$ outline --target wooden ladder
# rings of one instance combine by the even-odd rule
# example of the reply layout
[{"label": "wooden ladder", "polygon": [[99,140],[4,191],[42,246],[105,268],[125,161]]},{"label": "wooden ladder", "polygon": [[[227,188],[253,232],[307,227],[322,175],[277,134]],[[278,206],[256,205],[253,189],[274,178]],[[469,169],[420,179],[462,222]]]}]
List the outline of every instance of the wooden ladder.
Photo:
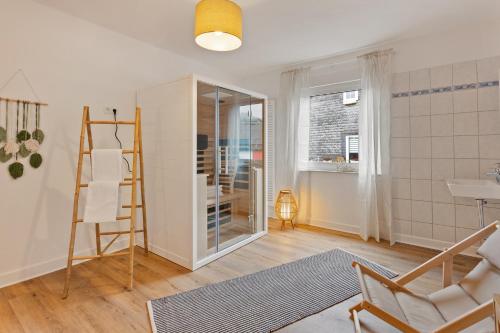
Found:
[{"label": "wooden ladder", "polygon": [[[128,274],[129,280],[127,289],[131,290],[133,286],[133,272],[135,237],[135,233],[143,232],[145,253],[148,254],[147,223],[144,178],[141,118],[141,109],[137,107],[134,121],[126,121],[90,120],[89,107],[85,105],[83,112],[80,140],[78,161],[72,220],[71,233],[70,239],[63,298],[67,298],[68,294],[73,261],[116,256],[129,256]],[[132,176],[119,183],[120,187],[125,186],[131,186],[131,201],[130,205],[123,205],[122,208],[130,208],[130,215],[124,216],[117,216],[117,222],[124,220],[130,220],[130,227],[129,231],[117,231],[101,232],[99,223],[95,223],[96,244],[97,254],[93,256],[74,256],[74,249],[77,225],[84,220],[78,218],[79,197],[81,188],[85,188],[89,185],[81,182],[83,165],[83,160],[85,155],[91,156],[93,145],[91,125],[107,125],[130,125],[134,127],[134,144],[133,149],[123,150],[123,154],[132,154],[133,158],[132,167]],[[129,234],[129,250],[112,253],[105,253],[116,240],[123,234]],[[142,208],[143,226],[143,230],[136,230],[136,212],[137,208]],[[113,235],[115,236],[102,250],[101,245],[101,236],[106,236]],[[137,182],[139,182],[141,187],[141,203],[137,205]],[[137,172],[138,158],[139,156],[139,163],[140,177],[137,177]],[[88,150],[85,150],[85,139],[86,135],[88,142]]]}]

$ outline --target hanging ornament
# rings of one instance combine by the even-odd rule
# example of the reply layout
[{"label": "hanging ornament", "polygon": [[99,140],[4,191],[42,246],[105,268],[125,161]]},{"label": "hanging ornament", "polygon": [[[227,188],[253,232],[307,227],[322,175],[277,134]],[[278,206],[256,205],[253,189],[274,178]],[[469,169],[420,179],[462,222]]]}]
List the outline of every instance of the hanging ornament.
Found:
[{"label": "hanging ornament", "polygon": [[38,141],[40,145],[41,143],[42,145],[44,138],[44,132],[39,128],[40,126],[40,106],[41,105],[37,104],[35,110],[35,124],[36,128],[32,133],[32,138]]},{"label": "hanging ornament", "polygon": [[24,142],[23,144],[28,151],[34,153],[38,151],[40,147],[40,145],[39,141],[33,138]]},{"label": "hanging ornament", "polygon": [[0,162],[4,163],[8,161],[12,158],[13,155],[8,153],[5,151],[5,147],[1,147],[3,148],[0,148]]},{"label": "hanging ornament", "polygon": [[[31,134],[26,130],[27,126],[28,119],[29,113],[29,106],[27,103],[23,103],[23,111],[22,126],[22,130],[18,132],[16,136],[19,143],[21,143],[31,138]],[[19,113],[18,116],[19,118]]]},{"label": "hanging ornament", "polygon": [[[7,119],[6,121],[5,127],[0,126],[0,143],[6,142],[7,138],[7,129],[6,131],[7,124]],[[7,112],[7,108],[6,110],[6,120],[7,118],[8,120]],[[0,107],[1,109],[1,105],[0,103]]]},{"label": "hanging ornament", "polygon": [[15,179],[19,178],[23,175],[24,169],[24,167],[22,163],[18,162],[13,162],[15,163],[10,164],[8,169],[11,176]]},{"label": "hanging ornament", "polygon": [[19,149],[18,153],[23,159],[31,154],[30,150],[28,150],[25,144],[26,143],[23,143],[19,145]]},{"label": "hanging ornament", "polygon": [[37,153],[35,153],[31,155],[30,160],[30,164],[33,168],[37,168],[41,165],[43,160],[41,155]]},{"label": "hanging ornament", "polygon": [[12,140],[9,140],[5,145],[3,148],[7,154],[17,154],[19,151],[19,144]]},{"label": "hanging ornament", "polygon": [[6,128],[0,127],[0,143],[2,143],[6,141],[7,133],[5,129]]}]

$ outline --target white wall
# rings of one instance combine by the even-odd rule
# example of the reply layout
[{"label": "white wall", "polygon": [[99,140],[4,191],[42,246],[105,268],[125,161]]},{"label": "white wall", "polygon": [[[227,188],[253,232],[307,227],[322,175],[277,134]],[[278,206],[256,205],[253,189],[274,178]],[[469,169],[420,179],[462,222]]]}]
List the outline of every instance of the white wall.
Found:
[{"label": "white wall", "polygon": [[[500,44],[498,40],[498,33],[500,29],[500,21],[473,27],[468,26],[441,33],[436,32],[432,35],[381,45],[377,48],[393,48],[395,52],[393,72],[402,72],[500,55]],[[344,231],[357,232],[360,220],[359,209],[359,197],[357,191],[357,177],[353,175],[323,172],[303,173],[302,178],[305,189],[301,188],[301,199],[307,203],[302,202],[301,206],[303,210],[300,215],[303,222],[321,226],[328,226]],[[302,63],[296,66],[312,66],[314,71],[313,80],[313,85],[322,84],[329,82],[341,82],[359,76],[359,71],[354,66],[357,56],[363,53],[373,51],[375,47],[365,49],[325,59]],[[279,80],[280,72],[294,66],[287,66],[247,78],[242,84],[248,88],[261,91],[272,98],[277,98],[279,89]],[[430,246],[443,243],[431,243],[424,244]]]},{"label": "white wall", "polygon": [[[25,176],[15,181],[8,176],[7,164],[0,164],[0,242],[0,286],[64,267],[68,248],[82,106],[90,104],[92,118],[111,118],[103,112],[105,107],[117,107],[121,118],[131,117],[135,106],[135,93],[136,89],[172,80],[192,72],[196,72],[228,81],[233,81],[216,70],[177,55],[148,45],[27,0],[0,0],[0,51],[0,85],[20,67],[26,72],[41,99],[49,103],[49,107],[42,110],[42,127],[47,137],[40,150],[45,162],[39,170],[33,170],[25,160]],[[91,226],[80,226],[76,249],[78,253],[94,248],[95,239]],[[22,81],[16,80],[13,84],[0,92],[0,96],[34,98]],[[95,132],[97,146],[117,146],[110,127]],[[119,131],[126,147],[129,142],[125,128]],[[4,112],[0,111],[0,124],[3,124]]]}]

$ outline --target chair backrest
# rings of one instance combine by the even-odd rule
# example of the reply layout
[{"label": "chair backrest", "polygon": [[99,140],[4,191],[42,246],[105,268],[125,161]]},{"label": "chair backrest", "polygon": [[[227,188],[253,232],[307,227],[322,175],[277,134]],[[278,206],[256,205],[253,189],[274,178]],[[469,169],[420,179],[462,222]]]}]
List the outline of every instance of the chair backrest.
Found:
[{"label": "chair backrest", "polygon": [[469,272],[459,284],[477,303],[481,304],[489,301],[493,298],[494,294],[500,294],[500,230],[498,230],[491,234],[477,251],[478,254],[484,258],[471,272]]}]

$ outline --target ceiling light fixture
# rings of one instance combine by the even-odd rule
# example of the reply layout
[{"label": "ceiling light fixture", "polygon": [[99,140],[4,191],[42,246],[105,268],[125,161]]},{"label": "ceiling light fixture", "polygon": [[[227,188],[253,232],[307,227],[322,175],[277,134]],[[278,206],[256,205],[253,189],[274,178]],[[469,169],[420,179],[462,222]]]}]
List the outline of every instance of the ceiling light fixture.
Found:
[{"label": "ceiling light fixture", "polygon": [[228,0],[202,0],[197,3],[195,14],[195,41],[199,46],[209,50],[218,51],[230,51],[238,49],[242,44],[242,12],[240,7],[232,1]]}]

